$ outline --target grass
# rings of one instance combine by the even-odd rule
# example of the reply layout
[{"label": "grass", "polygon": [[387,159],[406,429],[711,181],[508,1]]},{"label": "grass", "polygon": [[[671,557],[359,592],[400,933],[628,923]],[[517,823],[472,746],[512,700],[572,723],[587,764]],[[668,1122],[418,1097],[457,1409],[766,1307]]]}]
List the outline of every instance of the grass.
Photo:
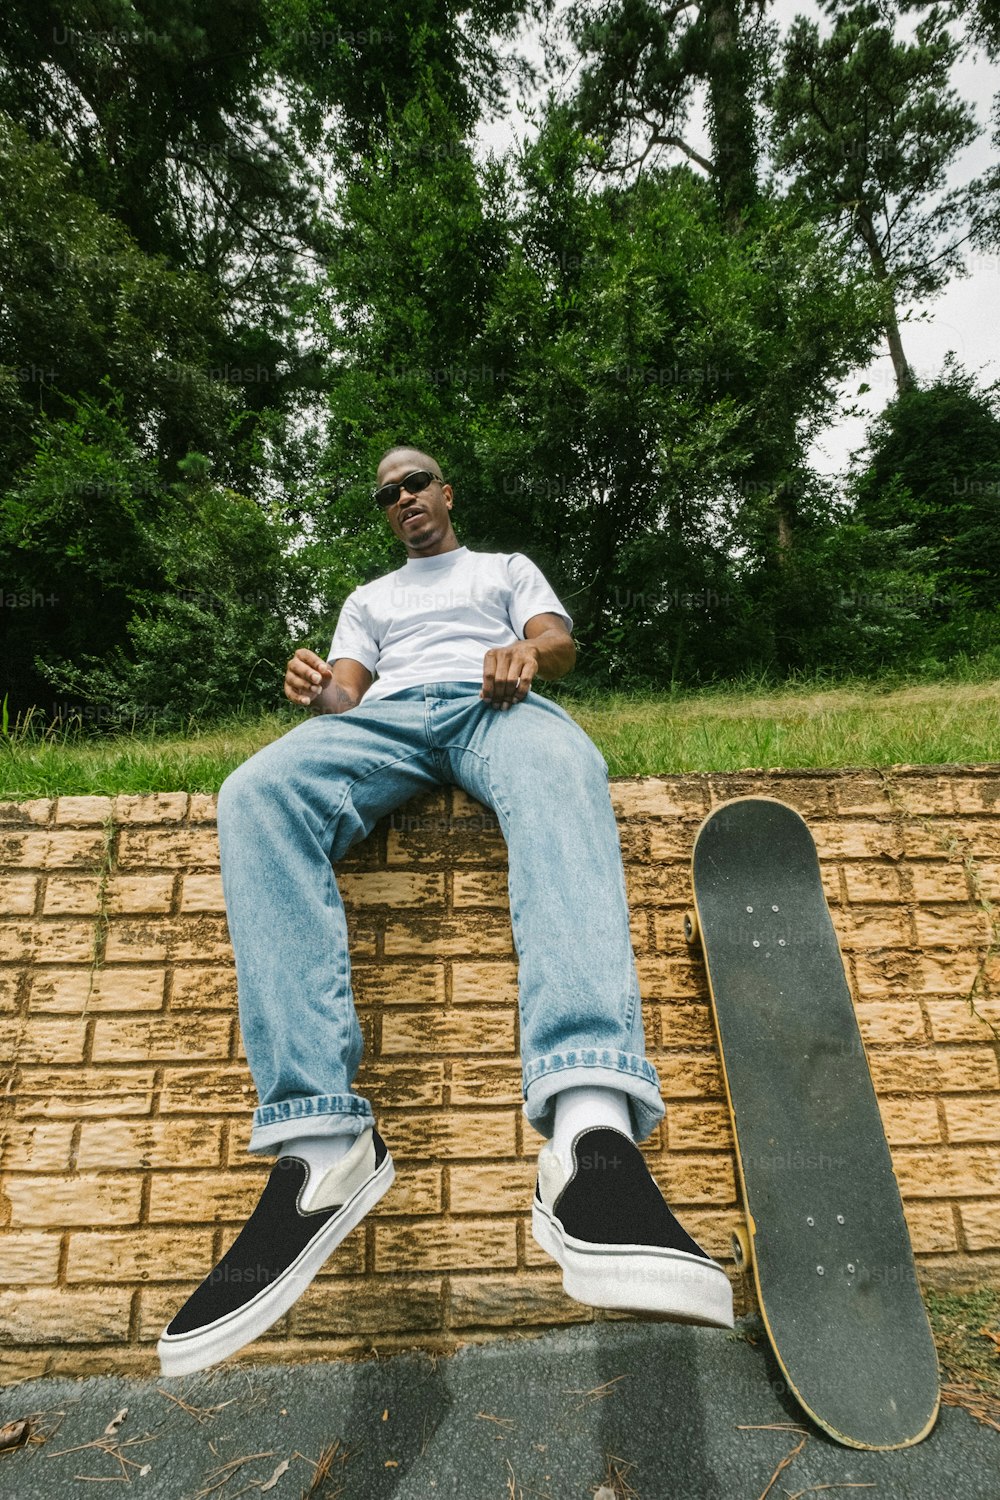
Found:
[{"label": "grass", "polygon": [[956,1293],[925,1291],[924,1296],[937,1348],[943,1381],[972,1389],[1000,1400],[1000,1287],[984,1286],[971,1291]]},{"label": "grass", "polygon": [[[558,688],[552,694],[599,746],[613,777],[746,769],[880,767],[903,764],[959,764],[1000,762],[1000,676],[980,680],[806,682],[776,687],[754,683],[658,695],[620,693],[579,696]],[[31,713],[0,733],[0,796],[5,799],[182,790],[215,793],[228,773],[266,743],[304,721],[304,713],[283,704],[273,712],[239,716],[205,727],[192,722],[185,733],[159,734],[149,731],[98,736],[61,726],[39,727]]]}]

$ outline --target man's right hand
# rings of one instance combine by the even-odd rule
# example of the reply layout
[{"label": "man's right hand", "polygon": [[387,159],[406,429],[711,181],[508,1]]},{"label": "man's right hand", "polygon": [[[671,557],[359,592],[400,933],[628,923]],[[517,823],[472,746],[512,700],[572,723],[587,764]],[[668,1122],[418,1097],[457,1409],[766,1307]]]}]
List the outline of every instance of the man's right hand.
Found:
[{"label": "man's right hand", "polygon": [[326,683],[333,677],[333,670],[329,663],[307,648],[298,648],[287,664],[284,682],[284,691],[287,698],[294,703],[309,706],[318,697]]}]

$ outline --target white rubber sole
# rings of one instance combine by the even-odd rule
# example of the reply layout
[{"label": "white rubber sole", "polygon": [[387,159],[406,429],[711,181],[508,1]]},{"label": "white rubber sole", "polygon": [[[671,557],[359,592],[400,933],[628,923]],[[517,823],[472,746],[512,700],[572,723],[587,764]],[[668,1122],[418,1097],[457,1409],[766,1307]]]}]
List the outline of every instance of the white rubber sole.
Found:
[{"label": "white rubber sole", "polygon": [[170,1377],[196,1373],[237,1352],[262,1334],[291,1307],[308,1286],[334,1249],[361,1220],[393,1184],[395,1173],[391,1155],[387,1152],[380,1167],[304,1249],[279,1280],[270,1284],[249,1302],[211,1324],[179,1335],[162,1334],[157,1346],[162,1375]]},{"label": "white rubber sole", "polygon": [[532,1209],[532,1230],[535,1241],[563,1268],[563,1288],[569,1297],[589,1306],[661,1316],[673,1320],[729,1328],[734,1326],[733,1297],[730,1280],[721,1266],[682,1251],[635,1245],[596,1246],[567,1235],[553,1215],[534,1199]]}]

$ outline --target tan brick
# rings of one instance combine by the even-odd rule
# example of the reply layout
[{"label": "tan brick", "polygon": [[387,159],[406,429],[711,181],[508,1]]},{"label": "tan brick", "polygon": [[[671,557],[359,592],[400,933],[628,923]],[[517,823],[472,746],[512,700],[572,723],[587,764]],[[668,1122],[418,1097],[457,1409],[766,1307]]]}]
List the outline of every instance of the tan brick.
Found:
[{"label": "tan brick", "polygon": [[[707,1003],[675,1003],[659,1006],[660,1032],[663,1047],[715,1047],[715,1034],[711,1011]],[[651,1010],[647,1007],[647,1015],[652,1015]]]},{"label": "tan brick", "polygon": [[886,950],[882,952],[858,950],[853,959],[859,994],[967,993],[975,977],[978,966],[974,954],[918,954],[908,950]]},{"label": "tan brick", "polygon": [[873,903],[877,902],[898,903],[901,897],[899,868],[887,862],[883,863],[859,861],[846,861],[839,867],[845,878],[848,902]]},{"label": "tan brick", "polygon": [[918,901],[931,903],[936,902],[964,902],[969,899],[968,882],[962,865],[939,862],[911,863],[906,867],[912,882],[913,895]]},{"label": "tan brick", "polygon": [[723,1097],[722,1075],[717,1057],[690,1053],[669,1053],[651,1059],[660,1079],[662,1095],[666,1098]]},{"label": "tan brick", "polygon": [[55,1020],[34,1019],[18,1038],[16,1049],[16,1058],[19,1063],[36,1064],[75,1063],[83,1061],[87,1024],[83,1019]]},{"label": "tan brick", "polygon": [[155,1075],[153,1067],[117,1069],[112,1073],[106,1068],[75,1067],[70,1070],[49,1070],[39,1067],[25,1067],[18,1070],[19,1084],[17,1096],[21,1116],[58,1119],[107,1118],[125,1114],[148,1114],[151,1108]]},{"label": "tan brick", "polygon": [[35,869],[52,869],[64,867],[81,866],[93,869],[103,866],[105,859],[105,843],[102,831],[75,831],[67,829],[34,830],[29,832],[3,829],[0,833],[0,866],[8,868]]},{"label": "tan brick", "polygon": [[198,867],[219,868],[219,848],[216,828],[209,826],[191,827],[136,827],[123,829],[119,837],[118,863],[119,869],[148,866],[156,870]]},{"label": "tan brick", "polygon": [[646,1001],[651,1003],[658,1000],[707,1002],[708,998],[707,977],[699,949],[685,947],[683,951],[697,956],[677,958],[645,956],[637,958],[637,971],[640,983],[640,991]]},{"label": "tan brick", "polygon": [[236,1113],[249,1115],[256,1106],[257,1098],[250,1075],[245,1065],[229,1064],[211,1067],[191,1068],[171,1067],[165,1068],[160,1103],[161,1113]]},{"label": "tan brick", "polygon": [[683,777],[646,777],[642,778],[609,778],[609,790],[616,818],[702,819],[709,810],[709,791],[707,780],[697,781]]},{"label": "tan brick", "polygon": [[454,874],[452,905],[457,909],[470,906],[498,908],[503,911],[509,911],[509,896],[506,872],[498,870],[483,871],[469,870],[456,870]]},{"label": "tan brick", "polygon": [[965,775],[954,774],[949,777],[949,781],[956,811],[961,813],[982,812],[996,814],[1000,809],[1000,778],[993,770],[987,772]]},{"label": "tan brick", "polygon": [[0,1233],[0,1285],[42,1285],[53,1287],[57,1277],[61,1236],[57,1233],[45,1233],[38,1230]]},{"label": "tan brick", "polygon": [[172,904],[175,877],[169,874],[157,875],[116,875],[108,880],[106,892],[107,910],[113,914],[169,913]]},{"label": "tan brick", "polygon": [[930,1151],[902,1151],[897,1153],[894,1164],[903,1197],[915,1198],[951,1196],[1000,1196],[1000,1148],[983,1147],[978,1149],[942,1148]]},{"label": "tan brick", "polygon": [[694,818],[649,823],[648,858],[655,863],[690,865],[691,854],[700,819]]},{"label": "tan brick", "polygon": [[887,1139],[891,1145],[931,1144],[942,1140],[936,1103],[933,1098],[894,1098],[880,1101],[880,1109]]},{"label": "tan brick", "polygon": [[1000,1087],[996,1056],[986,1047],[924,1049],[915,1047],[909,1050],[894,1052],[872,1052],[869,1056],[869,1063],[877,1092],[919,1093],[953,1091],[979,1092]]},{"label": "tan brick", "polygon": [[504,1330],[510,1327],[582,1323],[594,1321],[593,1309],[569,1298],[563,1289],[560,1275],[547,1270],[480,1276],[454,1276],[449,1279],[450,1291],[449,1326],[454,1328],[489,1327]]},{"label": "tan brick", "polygon": [[443,1011],[395,1011],[384,1015],[382,1023],[382,1054],[389,1055],[431,1053],[512,1053],[515,1047],[515,1016],[510,1010],[478,1009],[466,1006]]},{"label": "tan brick", "polygon": [[523,1099],[521,1066],[519,1062],[504,1062],[499,1060],[483,1063],[457,1059],[452,1065],[450,1093],[451,1104],[478,1104],[482,1105],[521,1104]]},{"label": "tan brick", "polygon": [[843,860],[858,859],[870,862],[882,859],[896,860],[903,854],[900,829],[894,824],[860,818],[841,821],[814,820],[810,822],[810,830],[814,838],[821,860]]},{"label": "tan brick", "polygon": [[127,962],[162,962],[195,959],[213,961],[232,960],[232,949],[225,917],[209,914],[174,917],[124,917],[111,918],[105,948],[106,963]]},{"label": "tan brick", "polygon": [[99,1017],[95,1026],[93,1056],[95,1062],[139,1061],[175,1059],[188,1062],[198,1059],[221,1060],[228,1057],[230,1021],[226,1016],[203,1017],[194,1028],[186,1017],[169,1015],[145,1016],[109,1016]]},{"label": "tan brick", "polygon": [[36,968],[33,973],[29,1004],[33,1012],[76,1013],[117,1010],[159,1010],[163,1002],[165,970],[161,968],[96,969],[79,967],[65,970]]},{"label": "tan brick", "polygon": [[92,922],[53,919],[30,921],[13,919],[0,921],[0,957],[3,961],[38,962],[88,962],[93,954],[95,928]]},{"label": "tan brick", "polygon": [[972,894],[996,904],[1000,897],[1000,862],[994,861],[980,861],[975,864]]},{"label": "tan brick", "polygon": [[127,1339],[130,1313],[131,1291],[125,1287],[102,1288],[98,1291],[57,1287],[13,1292],[0,1292],[0,1342],[22,1343],[31,1345],[89,1343],[120,1343]]},{"label": "tan brick", "polygon": [[522,1211],[530,1204],[537,1175],[537,1159],[528,1159],[520,1162],[497,1165],[453,1165],[448,1168],[450,1187],[450,1211],[454,1214],[467,1214],[514,1213]]},{"label": "tan brick", "polygon": [[159,823],[178,823],[186,816],[189,795],[184,792],[156,792],[140,794],[118,794],[115,799],[115,821],[125,824]]},{"label": "tan brick", "polygon": [[383,1109],[440,1105],[444,1103],[445,1074],[443,1062],[420,1061],[395,1064],[373,1059],[362,1063],[353,1086],[354,1091],[371,1100],[376,1115],[380,1117]]},{"label": "tan brick", "polygon": [[904,1214],[914,1252],[920,1254],[956,1252],[959,1248],[953,1208],[951,1204],[911,1201],[904,1204]]},{"label": "tan brick", "polygon": [[433,1330],[442,1327],[442,1279],[438,1277],[407,1281],[393,1277],[379,1277],[377,1281],[345,1280],[337,1285],[335,1297],[331,1297],[329,1286],[315,1280],[292,1308],[289,1327],[293,1336],[370,1334],[377,1337],[393,1331],[412,1332]]},{"label": "tan brick", "polygon": [[4,873],[0,876],[0,913],[23,916],[29,916],[34,912],[38,879],[32,875],[19,875]]},{"label": "tan brick", "polygon": [[443,1211],[443,1171],[439,1166],[421,1168],[408,1165],[404,1174],[398,1174],[391,1189],[370,1211],[374,1217],[384,1216],[393,1217],[439,1214]]},{"label": "tan brick", "polygon": [[923,1015],[917,1001],[892,1000],[888,1001],[864,1001],[856,1004],[856,1014],[864,1045],[890,1045],[925,1040],[925,1027]]},{"label": "tan brick", "polygon": [[6,1170],[39,1172],[44,1171],[66,1172],[70,1164],[70,1149],[74,1126],[73,1121],[41,1122],[28,1124],[13,1122],[6,1125],[0,1140],[0,1165]]},{"label": "tan brick", "polygon": [[402,865],[420,866],[473,864],[479,866],[490,864],[504,867],[508,864],[506,844],[498,825],[492,831],[484,825],[486,819],[474,814],[469,815],[470,821],[464,827],[454,818],[449,820],[444,814],[424,816],[424,827],[414,827],[400,822],[400,815],[396,814],[395,824],[388,829],[386,863],[391,867]]},{"label": "tan brick", "polygon": [[67,1176],[8,1173],[3,1186],[12,1206],[11,1227],[63,1228],[77,1225],[86,1226],[102,1224],[133,1224],[138,1222],[142,1183],[139,1174],[107,1176],[83,1173]]},{"label": "tan brick", "polygon": [[953,796],[953,778],[950,772],[943,772],[938,768],[919,766],[893,768],[889,773],[894,796],[894,805],[913,815],[934,816],[952,812],[955,806]]},{"label": "tan brick", "polygon": [[178,909],[180,913],[201,912],[225,913],[225,905],[221,873],[184,873],[181,878],[181,892]]},{"label": "tan brick", "polygon": [[845,952],[861,949],[895,947],[906,946],[909,941],[909,923],[906,914],[897,908],[851,905],[845,910],[834,913],[834,924]]},{"label": "tan brick", "polygon": [[939,858],[943,855],[954,855],[953,850],[957,846],[959,859],[966,854],[996,858],[1000,853],[1000,827],[995,819],[978,821],[972,818],[953,819],[936,818],[907,823],[905,830],[905,852],[908,858]]},{"label": "tan brick", "polygon": [[69,1234],[66,1282],[93,1282],[117,1284],[124,1282],[169,1281],[190,1277],[198,1282],[211,1270],[214,1263],[212,1229],[181,1229],[174,1227],[162,1229],[144,1227],[126,1231],[74,1231]]},{"label": "tan brick", "polygon": [[979,995],[970,1003],[967,999],[945,1000],[928,999],[925,1003],[934,1040],[939,1042],[992,1041],[1000,1030],[1000,1000]]},{"label": "tan brick", "polygon": [[981,1203],[959,1204],[958,1209],[963,1235],[968,1249],[974,1251],[981,1250],[1000,1249],[1000,1205],[995,1201]]},{"label": "tan brick", "polygon": [[[681,865],[639,865],[625,865],[626,889],[629,906],[644,905],[660,907],[672,902],[677,905],[676,918],[682,921],[685,904],[690,904],[692,895],[689,867]],[[674,914],[666,913],[667,921]]]},{"label": "tan brick", "polygon": [[830,787],[837,812],[845,816],[854,818],[866,815],[889,815],[893,811],[889,796],[882,781],[876,776],[867,776],[863,774],[842,774],[832,778]]},{"label": "tan brick", "polygon": [[734,1203],[736,1199],[736,1184],[734,1164],[732,1154],[669,1155],[649,1162],[650,1169],[670,1204]]},{"label": "tan brick", "polygon": [[87,1122],[83,1123],[76,1162],[79,1168],[193,1167],[218,1165],[221,1160],[222,1123],[199,1120],[192,1122],[158,1118],[138,1121]]},{"label": "tan brick", "polygon": [[443,906],[445,902],[445,878],[443,873],[422,873],[392,870],[378,870],[338,876],[338,887],[345,906],[387,906],[393,908],[415,908],[422,910],[430,906]]},{"label": "tan brick", "polygon": [[56,800],[55,822],[59,824],[102,824],[114,817],[114,800],[111,796],[97,795],[80,795],[76,796],[61,796]]},{"label": "tan brick", "polygon": [[665,1117],[670,1151],[691,1151],[703,1148],[722,1148],[732,1151],[733,1139],[728,1106],[723,1103],[692,1104],[677,1102],[669,1105]]},{"label": "tan brick", "polygon": [[452,999],[454,1004],[476,1004],[485,1000],[516,1004],[518,999],[518,964],[494,961],[486,963],[464,961],[452,963]]},{"label": "tan brick", "polygon": [[505,957],[513,952],[513,938],[509,915],[498,915],[486,923],[472,915],[460,916],[430,913],[386,921],[385,936],[385,953],[390,956],[402,954],[448,956],[452,955],[471,956],[481,954]]},{"label": "tan brick", "polygon": [[100,879],[96,873],[88,876],[57,875],[49,876],[46,881],[43,906],[43,915],[74,915],[95,916],[97,911]]},{"label": "tan brick", "polygon": [[515,1122],[509,1111],[481,1111],[464,1110],[447,1114],[392,1112],[384,1112],[384,1132],[380,1123],[380,1133],[393,1140],[392,1153],[396,1162],[409,1157],[437,1159],[488,1159],[516,1156]]},{"label": "tan brick", "polygon": [[217,818],[217,794],[203,793],[190,793],[189,798],[189,807],[187,819],[189,823],[215,822]]},{"label": "tan brick", "polygon": [[150,1196],[148,1218],[150,1223],[238,1223],[247,1219],[259,1200],[273,1162],[268,1161],[261,1170],[214,1172],[207,1170],[168,1171],[158,1170],[150,1175]]},{"label": "tan brick", "polygon": [[377,937],[378,925],[384,920],[380,917],[373,919],[366,916],[360,920],[357,915],[348,914],[348,938],[351,961],[361,958],[374,958],[377,953]]},{"label": "tan brick", "polygon": [[53,799],[43,799],[7,800],[0,802],[0,825],[20,826],[24,827],[48,823],[55,805]]},{"label": "tan brick", "polygon": [[990,928],[986,913],[976,908],[964,907],[955,904],[938,907],[920,906],[915,909],[914,918],[918,946],[924,948],[937,945],[949,948],[962,947],[975,948],[987,945],[990,935]]},{"label": "tan brick", "polygon": [[440,963],[415,963],[405,962],[370,964],[352,962],[351,971],[352,987],[356,1004],[376,1006],[402,1004],[443,1005],[445,1001],[446,964]]},{"label": "tan brick", "polygon": [[970,1141],[995,1143],[1000,1141],[1000,1096],[994,1094],[977,1098],[944,1096],[943,1102],[948,1140],[952,1142]]},{"label": "tan brick", "polygon": [[8,966],[0,970],[0,1012],[12,1012],[18,1008],[19,1002],[23,987],[31,980],[28,968],[15,969]]},{"label": "tan brick", "polygon": [[461,1269],[483,1271],[493,1268],[514,1267],[517,1261],[515,1224],[494,1218],[478,1220],[464,1217],[454,1221],[379,1222],[375,1224],[375,1268],[376,1272]]},{"label": "tan brick", "polygon": [[201,965],[190,967],[177,966],[173,970],[169,1006],[170,1010],[193,1009],[222,1009],[236,1014],[238,1002],[237,980],[234,964],[217,966]]}]

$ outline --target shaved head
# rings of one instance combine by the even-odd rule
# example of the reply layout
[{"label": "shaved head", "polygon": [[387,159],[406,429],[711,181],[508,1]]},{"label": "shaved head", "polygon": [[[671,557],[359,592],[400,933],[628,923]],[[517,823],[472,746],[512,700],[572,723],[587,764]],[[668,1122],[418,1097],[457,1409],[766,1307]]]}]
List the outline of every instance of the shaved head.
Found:
[{"label": "shaved head", "polygon": [[381,480],[383,470],[389,467],[394,467],[404,461],[408,463],[412,461],[417,468],[426,468],[437,476],[442,473],[441,467],[432,456],[420,450],[404,445],[396,445],[387,450],[379,461],[377,472],[377,480]]}]

